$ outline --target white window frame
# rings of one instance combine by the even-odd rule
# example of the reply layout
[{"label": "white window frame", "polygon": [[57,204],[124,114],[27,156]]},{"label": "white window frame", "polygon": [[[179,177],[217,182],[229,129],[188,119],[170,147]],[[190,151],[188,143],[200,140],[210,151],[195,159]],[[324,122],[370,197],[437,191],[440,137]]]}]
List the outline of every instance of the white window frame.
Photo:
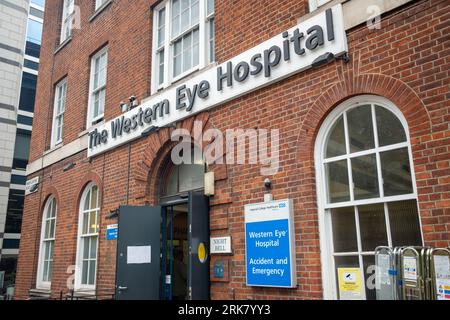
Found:
[{"label": "white window frame", "polygon": [[[166,0],[154,7],[153,14],[153,33],[152,56],[152,78],[151,93],[153,94],[169,86],[173,83],[196,71],[204,68],[214,61],[209,61],[209,32],[208,28],[210,19],[214,19],[214,11],[207,16],[207,0],[199,0],[199,22],[183,32],[172,38],[172,25],[171,21],[172,5],[172,0]],[[173,74],[173,53],[174,43],[185,35],[198,28],[199,32],[199,64],[189,69],[174,77]],[[165,9],[165,29],[164,44],[158,47],[159,10]],[[158,53],[163,49],[164,51],[164,80],[162,84],[159,84],[159,68]]]},{"label": "white window frame", "polygon": [[[61,28],[60,43],[62,43],[72,36],[72,26],[73,16],[75,11],[75,7],[74,4],[75,0],[63,0],[63,6],[62,19]],[[69,33],[70,34],[66,35],[65,31],[67,25],[69,28]]]},{"label": "white window frame", "polygon": [[95,0],[95,11],[96,11],[104,5],[108,0]]},{"label": "white window frame", "polygon": [[[108,47],[106,46],[100,50],[91,58],[90,71],[89,97],[88,105],[87,122],[87,128],[90,128],[96,125],[104,119],[105,110],[106,106],[106,89],[107,85],[108,65]],[[97,88],[94,88],[95,64],[97,59],[104,55],[105,55],[106,62],[105,69],[105,83]],[[103,107],[103,113],[100,114],[94,117],[93,113],[94,111],[94,105],[95,101],[94,97],[96,93],[101,92],[99,91],[104,91],[105,99],[105,103]]]},{"label": "white window frame", "polygon": [[[206,36],[205,34],[206,40],[206,58],[207,64],[211,64],[215,62],[216,58],[215,53],[215,9],[214,7],[212,12],[208,14],[207,10],[208,0],[206,0],[205,9],[206,15],[205,19],[206,27]],[[212,21],[213,19],[213,25],[214,33],[213,37],[210,37],[209,31],[209,27],[211,19]],[[210,44],[211,40],[213,43],[213,51],[214,49],[213,55],[214,59],[210,59],[210,55],[211,53],[210,48]]]},{"label": "white window frame", "polygon": [[[67,96],[67,78],[65,78],[57,84],[55,88],[54,107],[53,113],[52,130],[51,144],[51,148],[55,147],[63,142],[64,115],[66,106]],[[61,118],[61,137],[57,137],[57,122],[58,118]],[[62,106],[61,112],[58,113],[58,108],[60,102]],[[60,96],[60,89],[63,88],[63,97]]]},{"label": "white window frame", "polygon": [[[95,291],[96,287],[97,280],[98,264],[98,254],[100,241],[99,237],[100,223],[100,213],[98,214],[96,223],[97,227],[96,233],[87,234],[83,234],[83,218],[85,212],[84,207],[84,203],[88,194],[90,195],[93,187],[97,187],[98,193],[97,197],[98,207],[87,210],[89,212],[96,210],[100,212],[101,202],[101,193],[99,188],[97,184],[91,181],[85,188],[82,195],[80,199],[79,208],[77,242],[76,263],[75,274],[74,289],[77,291],[87,291],[85,292]],[[84,247],[82,242],[82,238],[96,237],[97,237],[97,247],[95,261],[96,261],[96,265],[94,277],[94,284],[92,285],[82,284],[83,264]]]},{"label": "white window frame", "polygon": [[45,8],[35,3],[32,3],[30,0],[30,8],[32,8],[36,9],[40,11],[44,11],[45,9]]},{"label": "white window frame", "polygon": [[[58,208],[55,196],[48,197],[48,199],[44,208],[41,223],[41,231],[39,252],[39,256],[37,274],[37,281],[36,286],[38,289],[49,290],[51,287],[51,281],[43,281],[44,273],[44,263],[46,263],[50,260],[46,260],[44,249],[45,242],[53,242],[53,255],[51,258],[52,263],[54,260],[54,247],[56,236],[56,232],[57,212]],[[46,238],[45,232],[46,230],[47,221],[52,221],[50,220],[54,220],[54,235],[50,238]],[[55,217],[48,217],[49,211],[52,207],[50,206],[55,206]]]},{"label": "white window frame", "polygon": [[[424,242],[422,224],[418,202],[417,189],[410,137],[408,126],[407,122],[402,113],[392,102],[385,98],[373,95],[361,95],[349,99],[345,101],[331,112],[322,125],[317,136],[315,144],[315,162],[316,180],[320,241],[322,273],[323,289],[323,296],[325,300],[334,300],[338,298],[338,289],[336,283],[334,256],[355,256],[358,254],[362,280],[365,279],[362,260],[362,255],[373,255],[375,252],[364,252],[361,247],[358,223],[356,221],[358,248],[358,252],[334,253],[333,244],[331,215],[330,210],[334,208],[347,207],[355,207],[370,204],[385,203],[406,200],[416,200],[418,208],[418,214],[422,243]],[[383,192],[383,188],[379,188],[380,198],[358,200],[354,200],[353,188],[349,187],[350,193],[351,201],[329,204],[327,202],[327,185],[324,164],[328,162],[335,161],[340,158],[348,159],[369,154],[377,154],[379,157],[379,152],[394,149],[404,148],[408,147],[411,175],[411,180],[413,188],[413,193],[404,195],[384,197]],[[328,135],[333,126],[341,115],[346,111],[359,106],[369,104],[376,104],[386,108],[390,111],[398,118],[402,125],[406,136],[407,141],[403,143],[382,147],[378,147],[378,137],[375,131],[375,148],[347,155],[332,158],[324,160],[325,151]],[[392,242],[389,223],[389,219],[386,219],[387,234],[389,247],[392,246]],[[379,178],[381,174],[381,165],[379,160],[377,165],[378,174]],[[373,112],[374,108],[372,106],[372,115],[374,126],[376,122]],[[348,165],[349,176],[351,179],[351,167]],[[346,135],[346,143],[348,144],[347,132]],[[363,297],[365,298],[365,290],[363,290]],[[346,128],[346,121],[343,122]],[[381,186],[382,181],[378,180]],[[353,182],[349,181],[350,186]]]}]

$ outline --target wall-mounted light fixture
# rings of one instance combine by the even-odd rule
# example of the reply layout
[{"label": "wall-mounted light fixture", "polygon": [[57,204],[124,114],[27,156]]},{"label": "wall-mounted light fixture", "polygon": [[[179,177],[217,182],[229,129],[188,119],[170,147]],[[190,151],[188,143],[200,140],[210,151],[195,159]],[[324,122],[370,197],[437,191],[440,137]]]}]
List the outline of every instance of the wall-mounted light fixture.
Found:
[{"label": "wall-mounted light fixture", "polygon": [[158,131],[159,129],[159,127],[155,126],[150,126],[141,133],[141,137],[146,137],[153,133],[154,132]]},{"label": "wall-mounted light fixture", "polygon": [[155,132],[159,130],[159,129],[170,128],[176,129],[177,128],[175,123],[172,123],[167,125],[159,127],[160,126],[151,126],[146,129],[141,133],[141,137],[146,137]]},{"label": "wall-mounted light fixture", "polygon": [[120,210],[118,209],[113,209],[113,211],[112,209],[106,217],[108,219],[112,219],[118,217],[119,215]]},{"label": "wall-mounted light fixture", "polygon": [[350,60],[348,53],[344,53],[344,54],[336,58],[334,54],[330,52],[326,52],[325,54],[321,55],[312,62],[312,68],[318,68],[331,62],[337,59],[341,59],[346,63],[348,63]]},{"label": "wall-mounted light fixture", "polygon": [[132,95],[132,97],[131,95],[129,99],[130,105],[130,107],[131,109],[138,106],[139,104],[139,103],[136,96]]},{"label": "wall-mounted light fixture", "polygon": [[160,127],[161,128],[170,128],[175,129],[177,128],[176,123],[170,123],[170,124]]},{"label": "wall-mounted light fixture", "polygon": [[67,165],[63,168],[63,172],[67,172],[74,168],[76,165],[76,163],[71,163]]},{"label": "wall-mounted light fixture", "polygon": [[330,52],[324,53],[326,54],[321,55],[312,62],[312,67],[314,68],[318,68],[333,61],[335,58],[334,54]]},{"label": "wall-mounted light fixture", "polygon": [[126,103],[123,101],[121,101],[119,105],[122,113],[124,113],[140,105],[139,104],[139,103],[136,96],[134,95],[133,95],[128,98],[129,102],[130,103]]},{"label": "wall-mounted light fixture", "polygon": [[34,183],[36,184],[32,185],[29,191],[31,193],[33,193],[37,191],[39,187],[40,183]]}]

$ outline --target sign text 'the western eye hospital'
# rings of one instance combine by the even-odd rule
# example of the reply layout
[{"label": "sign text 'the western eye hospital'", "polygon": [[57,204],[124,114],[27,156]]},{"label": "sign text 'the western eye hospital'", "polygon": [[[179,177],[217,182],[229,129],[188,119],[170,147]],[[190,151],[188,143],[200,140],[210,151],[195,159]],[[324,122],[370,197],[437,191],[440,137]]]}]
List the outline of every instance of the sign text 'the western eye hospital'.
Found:
[{"label": "sign text 'the western eye hospital'", "polygon": [[94,156],[130,141],[139,138],[144,130],[151,126],[160,127],[179,121],[196,113],[203,111],[280,80],[298,72],[308,69],[316,58],[325,53],[330,52],[337,56],[341,55],[347,51],[347,41],[343,23],[342,7],[340,4],[323,12],[276,36],[216,67],[205,71],[179,85],[175,85],[150,97],[139,107],[134,109],[111,121],[103,124],[91,130],[89,136],[88,157]]}]

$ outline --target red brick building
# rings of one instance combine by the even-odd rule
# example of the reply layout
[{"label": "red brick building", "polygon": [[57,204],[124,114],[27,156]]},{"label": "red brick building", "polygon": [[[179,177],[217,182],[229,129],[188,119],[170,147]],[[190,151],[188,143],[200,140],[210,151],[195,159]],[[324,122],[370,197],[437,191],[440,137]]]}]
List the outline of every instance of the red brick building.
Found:
[{"label": "red brick building", "polygon": [[[163,207],[161,256],[160,283],[146,282],[160,289],[160,298],[260,299],[339,299],[336,270],[341,267],[359,268],[364,281],[376,246],[426,245],[436,247],[450,247],[450,6],[446,0],[390,1],[335,0],[217,1],[139,1],[119,0],[93,1],[47,0],[28,179],[39,178],[38,188],[26,197],[16,285],[16,299],[25,299],[34,294],[59,298],[75,283],[75,294],[95,294],[100,298],[111,297],[116,290],[117,240],[107,240],[108,226],[120,223],[112,213],[122,205]],[[268,192],[276,199],[293,200],[294,251],[294,288],[273,288],[247,285],[244,214],[245,205],[262,202]],[[261,175],[260,164],[210,164],[183,168],[170,163],[170,154],[176,143],[171,141],[172,125],[194,133],[195,121],[202,121],[203,130],[254,129],[279,130],[279,170],[271,176]],[[214,188],[205,204],[209,220],[208,237],[231,237],[231,254],[210,254],[207,240],[204,266],[192,265],[198,251],[189,232],[193,208],[192,192],[186,206],[169,206],[170,201],[186,199],[184,192],[205,189],[198,168],[214,173]],[[179,110],[170,99],[170,116],[163,100],[184,85],[191,89],[193,81],[209,79],[209,74],[226,74],[228,61],[248,61],[232,76],[210,80],[222,83],[222,90],[213,84],[203,99],[198,90],[196,105],[183,116],[174,116]],[[150,105],[150,114],[131,126],[146,133],[141,136],[129,128],[122,138],[112,139],[111,121]],[[177,281],[173,271],[177,253],[188,273],[187,279]],[[122,114],[120,103],[135,95],[140,106]],[[374,299],[374,291],[364,285],[360,298]],[[293,31],[296,27],[304,33],[297,45]],[[197,281],[195,275],[203,275],[205,265],[209,268],[207,277]],[[264,183],[267,177],[273,182],[269,192]],[[166,239],[173,228],[169,252]],[[256,54],[261,54],[252,61],[245,53]]]}]

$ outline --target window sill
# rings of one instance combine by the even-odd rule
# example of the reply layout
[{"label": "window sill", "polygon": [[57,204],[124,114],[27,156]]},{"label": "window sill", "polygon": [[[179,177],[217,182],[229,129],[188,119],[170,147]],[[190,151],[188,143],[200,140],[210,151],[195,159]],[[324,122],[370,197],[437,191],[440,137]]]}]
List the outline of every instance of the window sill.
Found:
[{"label": "window sill", "polygon": [[104,117],[101,121],[93,125],[92,125],[88,128],[79,133],[78,137],[82,137],[86,135],[93,130],[105,124],[105,120]]},{"label": "window sill", "polygon": [[70,42],[71,42],[72,38],[72,36],[69,37],[64,41],[58,45],[54,52],[55,55],[60,51]]},{"label": "window sill", "polygon": [[96,10],[93,14],[89,19],[89,22],[92,22],[97,16],[113,2],[113,0],[108,0],[98,8]]},{"label": "window sill", "polygon": [[55,151],[62,148],[63,147],[63,143],[61,143],[57,144],[57,145],[50,148],[49,150],[45,151],[43,155],[44,155],[44,156],[54,152]]},{"label": "window sill", "polygon": [[172,83],[175,83],[190,76],[190,75],[199,71],[200,69],[201,71],[200,66],[195,66],[197,67],[194,67],[181,73],[172,79]]},{"label": "window sill", "polygon": [[89,132],[89,130],[84,130],[78,134],[79,139],[80,138],[88,134]]},{"label": "window sill", "polygon": [[45,299],[49,299],[51,296],[51,290],[49,289],[43,289],[35,288],[37,289],[33,289],[29,290],[29,296],[30,298]]},{"label": "window sill", "polygon": [[72,297],[76,299],[87,300],[95,300],[96,298],[96,293],[95,289],[86,289],[80,288],[74,290],[72,294],[72,292],[67,293],[66,296],[67,297],[71,298]]},{"label": "window sill", "polygon": [[142,101],[141,100],[141,104],[147,101],[151,97],[152,99],[154,95],[164,92],[170,88],[174,87],[178,85],[182,82],[182,80],[185,82],[192,78],[209,70],[210,69],[218,66],[218,62],[214,61],[202,68],[196,68],[186,72],[183,74],[176,77],[169,85],[160,87],[158,89],[152,90],[151,95],[152,96],[148,97]]}]

